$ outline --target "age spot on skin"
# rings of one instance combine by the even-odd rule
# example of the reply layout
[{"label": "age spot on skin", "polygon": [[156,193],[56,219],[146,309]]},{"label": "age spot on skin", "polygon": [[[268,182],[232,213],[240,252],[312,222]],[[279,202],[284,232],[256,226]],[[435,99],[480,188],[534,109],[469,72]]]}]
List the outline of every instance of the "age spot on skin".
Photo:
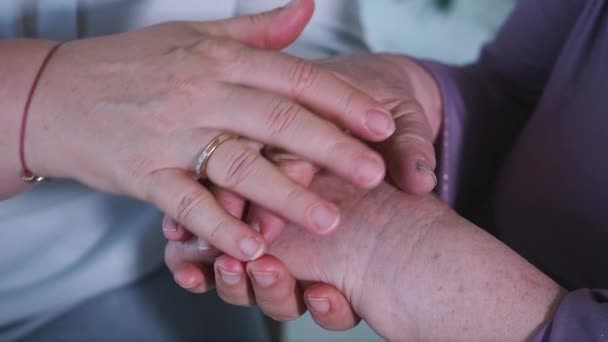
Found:
[{"label": "age spot on skin", "polygon": [[435,261],[436,261],[440,258],[440,254],[439,252],[435,252],[432,256],[432,260]]}]

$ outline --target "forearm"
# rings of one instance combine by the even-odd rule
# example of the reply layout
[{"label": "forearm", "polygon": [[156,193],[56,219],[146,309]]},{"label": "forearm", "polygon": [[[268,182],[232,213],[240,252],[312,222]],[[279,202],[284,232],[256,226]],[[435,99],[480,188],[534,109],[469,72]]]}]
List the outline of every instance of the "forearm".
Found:
[{"label": "forearm", "polygon": [[0,159],[0,200],[5,199],[28,189],[28,185],[20,179],[22,169],[19,157],[19,145],[21,122],[27,97],[39,67],[46,55],[53,46],[54,42],[39,40],[9,40],[0,42],[0,53],[2,57],[0,65],[0,105],[3,109],[0,113]]},{"label": "forearm", "polygon": [[[558,303],[564,295],[564,291],[554,282],[506,246],[487,233],[449,211],[446,215],[441,215],[434,223],[415,235],[415,244],[403,242],[397,257],[393,281],[382,282],[385,286],[376,292],[362,316],[390,340],[403,340],[413,337],[401,335],[405,332],[417,331],[424,339],[443,340],[523,340],[530,337],[547,321],[551,319]],[[395,231],[392,236],[404,235]],[[412,329],[401,329],[407,325]],[[388,310],[392,315],[385,315]]]}]

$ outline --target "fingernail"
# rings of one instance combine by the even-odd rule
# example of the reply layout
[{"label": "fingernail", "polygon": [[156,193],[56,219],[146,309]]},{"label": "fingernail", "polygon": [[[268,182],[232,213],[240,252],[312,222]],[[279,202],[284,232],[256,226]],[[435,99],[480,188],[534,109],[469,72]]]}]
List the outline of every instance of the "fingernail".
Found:
[{"label": "fingernail", "polygon": [[235,285],[239,283],[241,279],[241,273],[237,272],[230,272],[225,270],[221,268],[217,268],[219,269],[220,276],[223,282],[230,285]]},{"label": "fingernail", "polygon": [[174,277],[175,282],[185,289],[190,289],[195,287],[198,285],[197,278],[193,276],[184,276],[182,275],[178,272],[177,271]]},{"label": "fingernail", "polygon": [[334,229],[338,225],[339,221],[339,213],[337,209],[332,205],[324,204],[320,204],[312,208],[310,215],[312,223],[316,226],[318,232],[323,233],[327,233]]},{"label": "fingernail", "polygon": [[178,230],[178,226],[176,221],[171,218],[167,216],[165,216],[162,223],[162,228],[164,231],[171,232],[175,232]]},{"label": "fingernail", "polygon": [[395,125],[394,121],[389,113],[377,110],[373,110],[367,113],[366,122],[367,127],[373,134],[384,137],[388,137],[394,133],[395,129]]},{"label": "fingernail", "polygon": [[254,279],[257,284],[263,287],[269,287],[275,284],[278,276],[277,273],[273,272],[252,272],[252,275]]},{"label": "fingernail", "polygon": [[436,174],[425,160],[421,160],[417,162],[417,169],[422,172],[432,177],[435,187],[438,183],[438,182]]},{"label": "fingernail", "polygon": [[246,256],[250,260],[256,260],[262,255],[264,251],[264,247],[263,243],[256,238],[252,237],[244,238],[240,243],[240,250],[242,254]]},{"label": "fingernail", "polygon": [[329,312],[330,308],[330,301],[326,298],[308,297],[306,301],[310,310],[318,314],[324,314]]},{"label": "fingernail", "polygon": [[295,6],[299,3],[299,0],[291,0],[285,7],[285,8],[289,8]]},{"label": "fingernail", "polygon": [[376,185],[381,181],[384,176],[384,168],[382,162],[374,158],[365,157],[357,161],[356,168],[356,176],[360,184],[367,187]]},{"label": "fingernail", "polygon": [[259,223],[256,221],[254,221],[250,223],[250,225],[255,231],[260,232],[261,229]]},{"label": "fingernail", "polygon": [[210,249],[211,249],[211,247],[207,241],[201,238],[198,238],[197,245],[198,249],[201,251],[206,251]]}]

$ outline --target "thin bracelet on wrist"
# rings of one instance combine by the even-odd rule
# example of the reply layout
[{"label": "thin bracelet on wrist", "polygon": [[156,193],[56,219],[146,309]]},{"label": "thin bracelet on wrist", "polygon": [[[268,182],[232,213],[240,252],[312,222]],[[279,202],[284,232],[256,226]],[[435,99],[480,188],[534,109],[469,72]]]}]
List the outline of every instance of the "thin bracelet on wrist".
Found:
[{"label": "thin bracelet on wrist", "polygon": [[60,42],[50,49],[40,66],[29,92],[25,105],[22,117],[21,124],[19,146],[19,154],[22,170],[22,175],[21,177],[24,182],[35,184],[44,181],[45,177],[34,174],[27,166],[25,155],[25,144],[27,120],[28,119],[30,106],[36,89],[42,74],[49,61],[57,50],[61,45]]}]

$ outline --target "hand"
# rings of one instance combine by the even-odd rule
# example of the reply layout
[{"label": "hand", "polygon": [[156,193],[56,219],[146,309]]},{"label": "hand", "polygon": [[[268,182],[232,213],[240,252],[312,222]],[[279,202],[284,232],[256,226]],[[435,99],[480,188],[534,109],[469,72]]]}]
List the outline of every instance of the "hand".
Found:
[{"label": "hand", "polygon": [[[322,326],[332,330],[346,330],[356,325],[359,320],[342,294],[332,286],[321,283],[309,286],[297,282],[278,259],[271,256],[263,256],[254,263],[245,264],[226,255],[222,255],[205,241],[192,236],[188,231],[166,216],[163,225],[163,232],[170,241],[165,250],[165,262],[173,274],[177,283],[185,289],[193,293],[204,293],[217,286],[218,295],[226,301],[236,305],[250,305],[257,304],[268,316],[280,321],[295,319],[305,312],[306,308],[302,299],[307,298],[305,302],[309,307],[317,303],[313,298],[328,298],[332,303],[323,310],[311,308],[312,317]],[[308,184],[317,170],[312,164],[283,153],[268,155],[285,174],[298,181]],[[242,200],[230,192],[219,190],[217,199],[234,215],[240,217],[243,211]],[[272,237],[265,232],[264,237],[269,241]],[[215,263],[214,269],[208,266]]]},{"label": "hand", "polygon": [[436,83],[430,74],[417,63],[406,57],[396,55],[363,53],[355,55],[334,57],[321,62],[322,66],[353,86],[360,89],[385,105],[391,112],[396,124],[395,133],[377,146],[388,166],[388,170],[393,181],[404,191],[411,194],[425,194],[433,190],[438,183],[435,175],[436,161],[434,145],[442,121],[440,93]]},{"label": "hand", "polygon": [[44,176],[74,178],[101,190],[128,195],[151,202],[200,237],[239,260],[252,260],[264,253],[265,243],[258,233],[228,214],[192,176],[195,161],[202,148],[219,132],[226,131],[245,137],[242,141],[230,140],[221,145],[210,159],[207,171],[211,181],[318,233],[327,233],[339,223],[339,213],[336,206],[292,181],[259,155],[260,144],[246,142],[252,140],[279,147],[307,158],[364,187],[375,186],[383,178],[384,166],[379,155],[329,122],[314,114],[311,110],[353,132],[361,138],[377,141],[386,138],[394,129],[390,115],[376,101],[313,64],[276,52],[250,47],[281,48],[296,38],[312,14],[312,1],[300,1],[291,7],[258,16],[240,18],[219,22],[183,22],[164,24],[129,33],[67,43],[57,51],[44,73],[32,103],[26,150],[27,161],[33,171]]},{"label": "hand", "polygon": [[318,237],[299,231],[292,224],[271,244],[270,253],[282,261],[292,275],[304,282],[321,282],[333,285],[344,294],[356,312],[381,336],[391,341],[414,340],[527,340],[551,317],[565,293],[562,288],[516,253],[486,232],[463,219],[434,196],[411,196],[399,191],[385,183],[370,191],[359,190],[326,174],[319,174],[310,187],[339,204],[347,215],[336,233],[328,237]]},{"label": "hand", "polygon": [[[340,205],[345,215],[336,233],[325,237],[315,236],[290,224],[270,246],[269,253],[284,263],[291,274],[302,282],[319,282],[330,284],[343,293],[355,310],[378,334],[389,340],[522,340],[528,337],[551,316],[563,293],[559,286],[507,247],[485,232],[460,217],[434,196],[410,196],[385,183],[372,190],[362,190],[324,173],[319,173],[310,187]],[[267,279],[281,279],[286,273],[273,274],[264,264],[273,257],[267,257],[247,263],[247,271],[255,281],[257,272]],[[321,295],[314,298],[316,306],[326,307],[334,302]],[[169,249],[176,248],[181,242],[169,242]],[[196,262],[200,260],[195,252],[190,261]],[[284,290],[283,295],[291,293]]]},{"label": "hand", "polygon": [[[383,54],[359,54],[331,58],[321,62],[322,67],[330,71],[343,80],[369,94],[390,109],[397,127],[395,134],[377,147],[389,165],[389,171],[394,181],[405,191],[412,194],[425,194],[435,187],[437,180],[433,172],[436,162],[433,144],[441,122],[439,94],[434,80],[418,65],[405,57]],[[238,283],[230,284],[217,280],[218,291],[225,300],[235,305],[250,305],[256,302],[253,294],[259,294],[257,303],[265,313],[274,318],[295,318],[304,312],[304,307],[293,303],[301,303],[301,289],[278,260],[266,258],[248,266],[228,257],[221,257],[216,263],[215,268],[241,275]],[[335,330],[349,329],[358,322],[343,296],[330,286],[316,283],[310,290],[306,289],[305,296],[330,298],[332,302],[327,312],[312,310],[313,318],[325,328]],[[170,259],[177,283],[182,284],[198,281],[189,291],[200,292],[213,282],[213,273],[208,270],[207,266],[188,263],[182,265]],[[293,179],[303,185],[308,185],[317,169],[312,165],[284,153],[270,153],[278,167]],[[267,210],[254,206],[249,211],[248,222],[259,228],[267,241],[273,241],[280,233],[286,223],[283,219]],[[254,278],[249,283],[244,275],[246,268],[255,270],[257,266],[281,275],[270,288],[260,287]],[[217,198],[235,217],[241,217],[245,202],[230,192],[217,190]],[[172,224],[165,234],[170,241],[188,238],[181,227]],[[293,295],[287,296],[284,289],[292,289]],[[205,247],[209,244],[199,240]]]},{"label": "hand", "polygon": [[[389,165],[389,171],[394,181],[405,191],[412,194],[426,194],[435,187],[437,181],[433,172],[436,162],[433,144],[441,123],[439,92],[434,80],[418,65],[405,57],[383,54],[360,54],[349,56],[334,57],[321,62],[322,67],[330,71],[343,80],[369,94],[390,109],[395,119],[397,128],[395,134],[377,147]],[[282,275],[270,289],[260,288],[252,278],[250,287],[244,274],[247,267],[236,260],[223,256],[216,263],[216,269],[223,269],[240,275],[238,284],[225,284],[221,279],[217,281],[218,291],[229,303],[240,305],[248,305],[256,302],[253,294],[260,294],[257,301],[263,311],[273,318],[294,318],[304,312],[299,298],[301,290],[278,260],[270,258],[260,259],[255,265]],[[313,291],[315,296],[333,299],[328,312],[312,311],[314,319],[327,329],[349,329],[358,321],[343,296],[330,286],[317,284],[305,292]],[[214,276],[205,265],[181,264],[176,260],[178,253],[170,252],[168,259],[178,283],[192,285],[190,291],[201,292],[214,282],[205,275]],[[273,241],[286,224],[285,220],[267,210],[255,206],[249,209],[248,222],[259,228],[267,241]],[[279,168],[300,184],[307,185],[318,168],[283,153],[272,155]],[[219,201],[236,217],[241,217],[245,203],[243,199],[229,192],[218,189],[216,193]],[[182,228],[167,220],[165,234],[169,240],[184,241],[190,237]],[[284,294],[285,290],[276,289],[292,289],[293,296],[289,297]],[[209,247],[207,242],[194,242]],[[266,303],[274,303],[269,308]],[[278,304],[284,302],[283,308]]]}]

